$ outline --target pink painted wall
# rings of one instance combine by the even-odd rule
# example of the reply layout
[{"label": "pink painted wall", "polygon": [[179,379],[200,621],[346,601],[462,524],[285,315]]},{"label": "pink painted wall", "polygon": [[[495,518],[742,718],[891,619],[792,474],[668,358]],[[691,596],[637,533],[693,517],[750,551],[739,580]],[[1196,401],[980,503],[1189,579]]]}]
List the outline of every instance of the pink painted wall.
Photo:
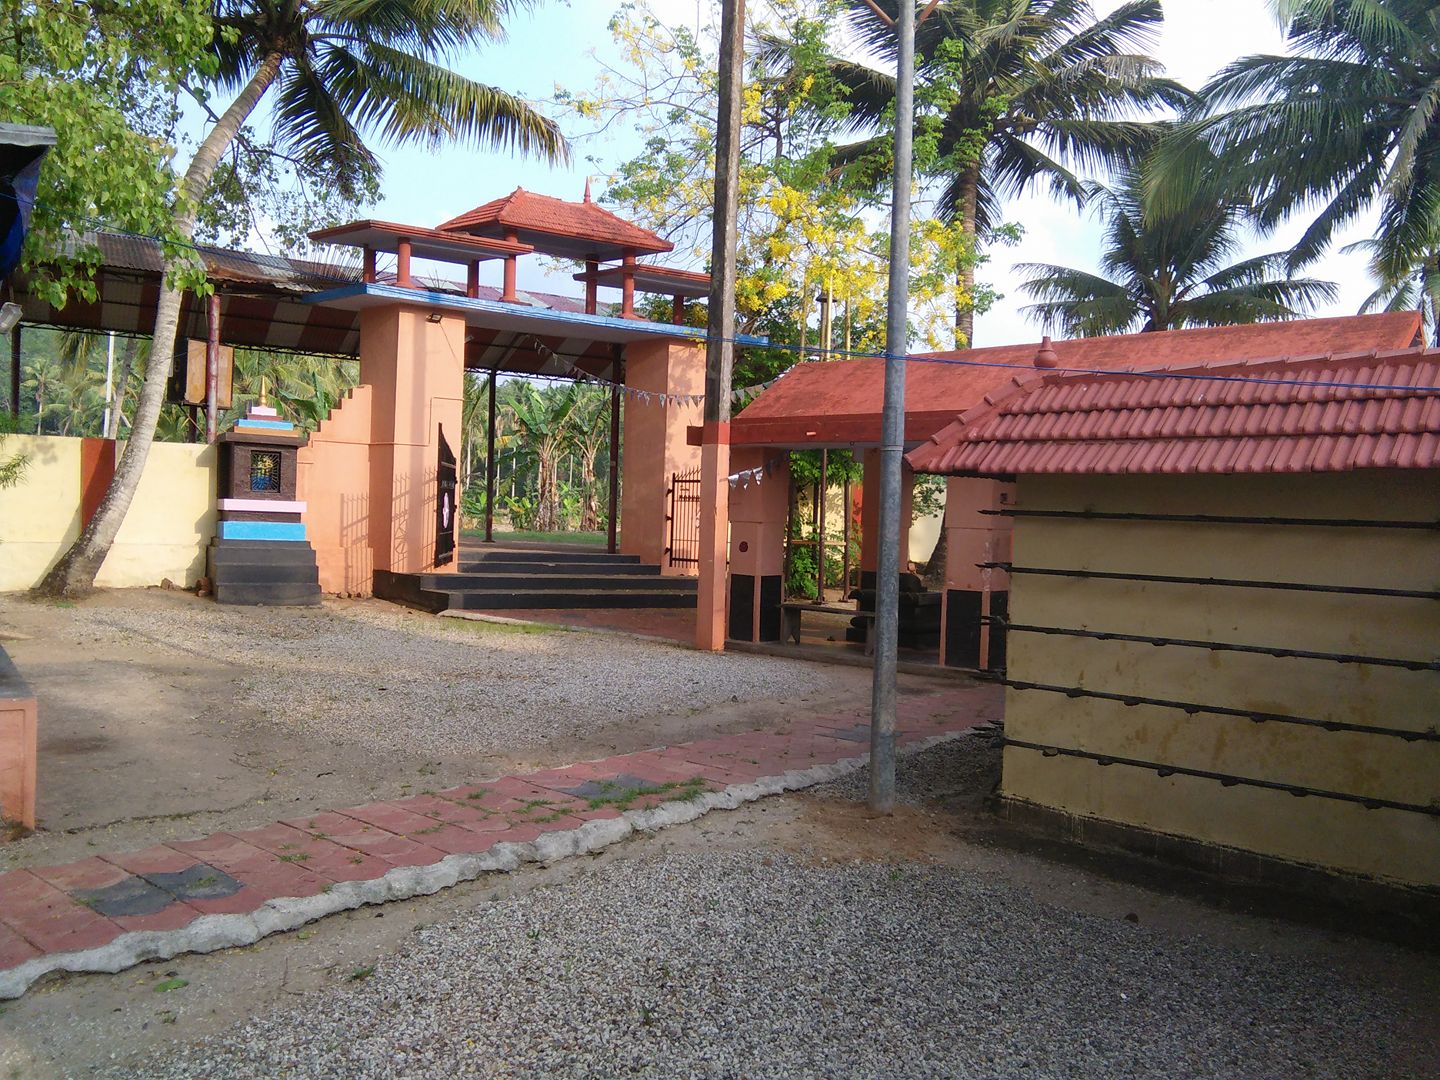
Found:
[{"label": "pink painted wall", "polygon": [[374,564],[370,541],[370,451],[372,386],[359,385],[332,412],[297,455],[297,498],[307,503],[303,518],[312,547],[316,552],[321,590],[331,594],[366,596],[371,594]]},{"label": "pink painted wall", "polygon": [[[690,573],[688,568],[671,568],[665,555],[667,539],[668,490],[672,474],[698,467],[701,461],[701,448],[688,443],[687,428],[701,423],[702,407],[641,401],[631,397],[624,401],[621,464],[622,487],[619,548],[622,553],[638,555],[644,563],[658,563],[666,574]],[[629,344],[625,349],[625,382],[628,387],[652,393],[704,395],[704,349],[692,343],[659,341]]]},{"label": "pink painted wall", "polygon": [[429,321],[430,308],[396,305],[361,312],[360,384],[320,427],[299,455],[298,497],[308,503],[304,518],[319,563],[321,589],[331,593],[370,595],[374,570],[451,572],[456,563],[433,567],[438,479],[439,434],[442,428],[453,452],[460,455],[462,434],[464,323],[460,316],[442,315],[437,323]]},{"label": "pink painted wall", "polygon": [[762,576],[778,576],[783,573],[785,528],[788,509],[789,470],[788,454],[756,448],[737,448],[731,452],[731,474],[771,464],[771,469],[759,482],[751,481],[748,486],[737,485],[729,490],[730,536],[730,570],[732,574],[754,575],[751,640],[760,639],[760,589]]},{"label": "pink painted wall", "polygon": [[[454,571],[455,563],[439,568],[433,566],[439,436],[441,427],[457,456],[460,450],[465,326],[463,317],[400,305],[367,309],[361,312],[360,383],[372,387],[370,467],[370,540],[375,569],[401,572]],[[440,313],[439,321],[431,322],[429,317]]]},{"label": "pink painted wall", "polygon": [[[982,512],[1014,506],[1016,485],[992,479],[953,477],[947,481],[944,527],[947,531],[945,589],[982,593],[981,615],[991,615],[990,593],[1009,590],[1009,575],[1001,570],[980,568],[977,563],[1011,560],[1012,520],[1008,517]],[[990,666],[990,627],[983,623],[979,630],[979,653],[982,669]],[[948,602],[942,609],[940,661],[944,665],[950,611]]]},{"label": "pink painted wall", "polygon": [[944,526],[947,530],[946,589],[974,591],[1008,589],[1008,575],[1001,571],[983,571],[975,564],[992,561],[1009,561],[1010,555],[1011,521],[1008,517],[982,513],[1014,505],[1016,485],[991,479],[952,477],[947,482]]},{"label": "pink painted wall", "polygon": [[[878,519],[880,503],[880,449],[872,448],[862,452],[861,537],[860,566],[862,571],[875,571],[878,564]],[[900,569],[904,573],[908,568],[909,538],[912,514],[914,474],[908,464],[902,462],[901,487]]]},{"label": "pink painted wall", "polygon": [[8,823],[17,823],[30,830],[35,827],[37,736],[37,706],[27,687],[15,676],[7,658],[0,651],[0,819]]}]

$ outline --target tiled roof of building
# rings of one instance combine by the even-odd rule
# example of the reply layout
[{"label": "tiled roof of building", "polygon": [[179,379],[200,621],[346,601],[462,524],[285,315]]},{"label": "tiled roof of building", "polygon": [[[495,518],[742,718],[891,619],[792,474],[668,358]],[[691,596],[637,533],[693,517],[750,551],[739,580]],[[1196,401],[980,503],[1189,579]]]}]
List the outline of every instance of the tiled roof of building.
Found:
[{"label": "tiled roof of building", "polygon": [[[573,256],[578,249],[590,244],[599,259],[619,258],[621,249],[629,249],[638,254],[656,254],[671,251],[674,245],[655,234],[621,218],[591,201],[573,202],[529,192],[518,187],[511,194],[484,204],[441,224],[438,229],[502,238],[507,229],[515,230],[522,241],[533,244],[540,252]],[[545,237],[560,238],[564,250],[553,250],[557,245],[545,241]]]},{"label": "tiled roof of building", "polygon": [[1419,348],[1175,367],[1143,374],[1031,374],[1012,379],[1009,388],[966,412],[906,457],[916,470],[946,474],[1005,476],[1027,474],[1164,474],[1333,472],[1372,468],[1436,469],[1440,461],[1440,349]]},{"label": "tiled roof of building", "polygon": [[[1420,343],[1421,319],[1415,312],[1359,316],[1056,341],[1052,343],[1058,365],[1065,369],[1140,370],[1168,365],[1408,347]],[[802,446],[841,443],[878,444],[880,437],[884,363],[877,358],[798,364],[752,402],[731,424],[732,445]],[[1016,369],[1031,370],[1041,343],[1030,343],[920,355],[907,364],[906,440],[923,440],[1012,381]]]}]

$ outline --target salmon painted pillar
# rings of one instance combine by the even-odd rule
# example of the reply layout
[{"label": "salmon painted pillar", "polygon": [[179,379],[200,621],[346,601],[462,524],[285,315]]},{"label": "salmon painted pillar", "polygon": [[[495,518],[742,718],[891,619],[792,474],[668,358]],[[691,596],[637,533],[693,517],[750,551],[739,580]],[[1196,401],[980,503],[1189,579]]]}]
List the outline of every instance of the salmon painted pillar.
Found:
[{"label": "salmon painted pillar", "polygon": [[947,535],[941,662],[946,665],[975,669],[997,668],[1005,666],[1004,633],[981,621],[986,616],[1004,617],[1008,611],[1008,573],[978,564],[1010,561],[1012,519],[988,512],[1014,505],[1014,484],[990,479],[954,477],[948,479],[944,523]]},{"label": "salmon painted pillar", "polygon": [[[701,448],[688,444],[688,427],[701,424],[701,400],[705,392],[704,347],[690,342],[660,340],[625,345],[625,381],[627,394],[623,410],[623,433],[620,457],[622,482],[619,548],[622,553],[640,556],[641,563],[658,564],[664,574],[693,574],[693,565],[672,566],[666,550],[669,544],[669,491],[674,473],[694,471],[701,466]],[[665,399],[662,395],[694,397],[695,404]]]},{"label": "salmon painted pillar", "polygon": [[[728,421],[706,421],[702,427],[699,550],[700,568],[697,595],[696,648],[707,651],[723,651],[726,638],[727,561],[729,533],[729,476],[731,458]],[[713,505],[705,506],[703,500],[713,500]]]},{"label": "salmon painted pillar", "polygon": [[786,453],[744,447],[731,452],[731,475],[738,478],[729,491],[730,517],[730,559],[728,637],[738,641],[780,641],[781,633],[782,574],[790,476]]},{"label": "salmon painted pillar", "polygon": [[[862,461],[860,584],[861,590],[874,590],[878,561],[878,517],[880,502],[880,453],[877,447],[863,450]],[[914,474],[907,462],[902,464],[900,532],[900,564],[902,572],[909,567],[909,540],[912,512]]]},{"label": "salmon painted pillar", "polygon": [[439,494],[439,464],[442,433],[452,452],[461,452],[465,325],[462,317],[417,306],[400,305],[362,310],[360,324],[360,383],[370,387],[369,534],[374,570],[402,573],[454,571],[456,563],[435,567]]}]

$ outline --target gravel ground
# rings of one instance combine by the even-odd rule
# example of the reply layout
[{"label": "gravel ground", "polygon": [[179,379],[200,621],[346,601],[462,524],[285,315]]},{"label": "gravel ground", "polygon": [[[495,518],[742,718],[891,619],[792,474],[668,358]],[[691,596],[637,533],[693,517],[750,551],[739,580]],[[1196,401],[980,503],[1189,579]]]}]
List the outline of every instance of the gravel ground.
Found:
[{"label": "gravel ground", "polygon": [[1423,1075],[1435,1058],[1421,1001],[1376,979],[1332,971],[1321,957],[1275,956],[1048,906],[1021,889],[971,872],[910,864],[829,864],[779,854],[693,851],[611,864],[565,883],[478,907],[471,915],[418,932],[405,952],[290,1009],[255,1019],[209,1042],[167,1051],[124,1074],[159,1078],[521,1076],[911,1077],[1090,1076],[1218,1077]]},{"label": "gravel ground", "polygon": [[772,658],[709,653],[601,634],[548,632],[431,617],[381,605],[341,602],[314,609],[230,609],[206,603],[75,609],[78,632],[150,641],[207,658],[219,656],[255,670],[236,685],[237,696],[279,724],[303,726],[310,733],[384,752],[464,755],[480,748],[531,749],[583,738],[603,726],[737,701],[799,697],[824,690],[830,675],[823,666]]}]

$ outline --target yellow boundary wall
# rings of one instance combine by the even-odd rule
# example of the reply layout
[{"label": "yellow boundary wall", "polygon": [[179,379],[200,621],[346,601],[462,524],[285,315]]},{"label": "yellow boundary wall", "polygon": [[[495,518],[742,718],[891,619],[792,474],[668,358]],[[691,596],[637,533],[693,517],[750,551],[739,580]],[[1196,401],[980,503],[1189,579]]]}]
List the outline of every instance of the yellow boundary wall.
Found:
[{"label": "yellow boundary wall", "polygon": [[[1440,885],[1440,817],[1252,787],[1065,756],[1012,746],[1005,749],[1002,788],[1007,797],[1070,813],[1411,885]],[[1012,688],[1007,694],[1006,733],[1009,739],[1423,806],[1440,806],[1440,743],[1358,732],[1335,731]],[[1440,659],[1440,600],[1040,576],[1018,574],[1011,580],[1010,619],[1025,624],[1429,661]],[[1440,716],[1440,672],[1015,632],[1009,637],[1009,677],[1013,680],[1418,731],[1432,729]],[[1440,532],[1418,530],[1020,518],[1015,521],[1015,565],[1193,577],[1283,581],[1430,591],[1440,589]],[[1024,509],[1343,519],[1440,520],[1440,479],[1433,473],[1374,472],[1331,475],[1159,477],[1020,477],[1019,500]]]},{"label": "yellow boundary wall", "polygon": [[[137,493],[111,551],[96,578],[101,587],[139,587],[155,585],[168,578],[179,585],[192,586],[205,572],[206,549],[216,529],[216,451],[212,445],[157,443],[152,446]],[[29,462],[18,486],[0,491],[0,592],[32,588],[78,536],[81,528],[82,438],[12,435],[0,442],[0,455],[25,454]],[[116,458],[125,451],[121,443]]]}]

